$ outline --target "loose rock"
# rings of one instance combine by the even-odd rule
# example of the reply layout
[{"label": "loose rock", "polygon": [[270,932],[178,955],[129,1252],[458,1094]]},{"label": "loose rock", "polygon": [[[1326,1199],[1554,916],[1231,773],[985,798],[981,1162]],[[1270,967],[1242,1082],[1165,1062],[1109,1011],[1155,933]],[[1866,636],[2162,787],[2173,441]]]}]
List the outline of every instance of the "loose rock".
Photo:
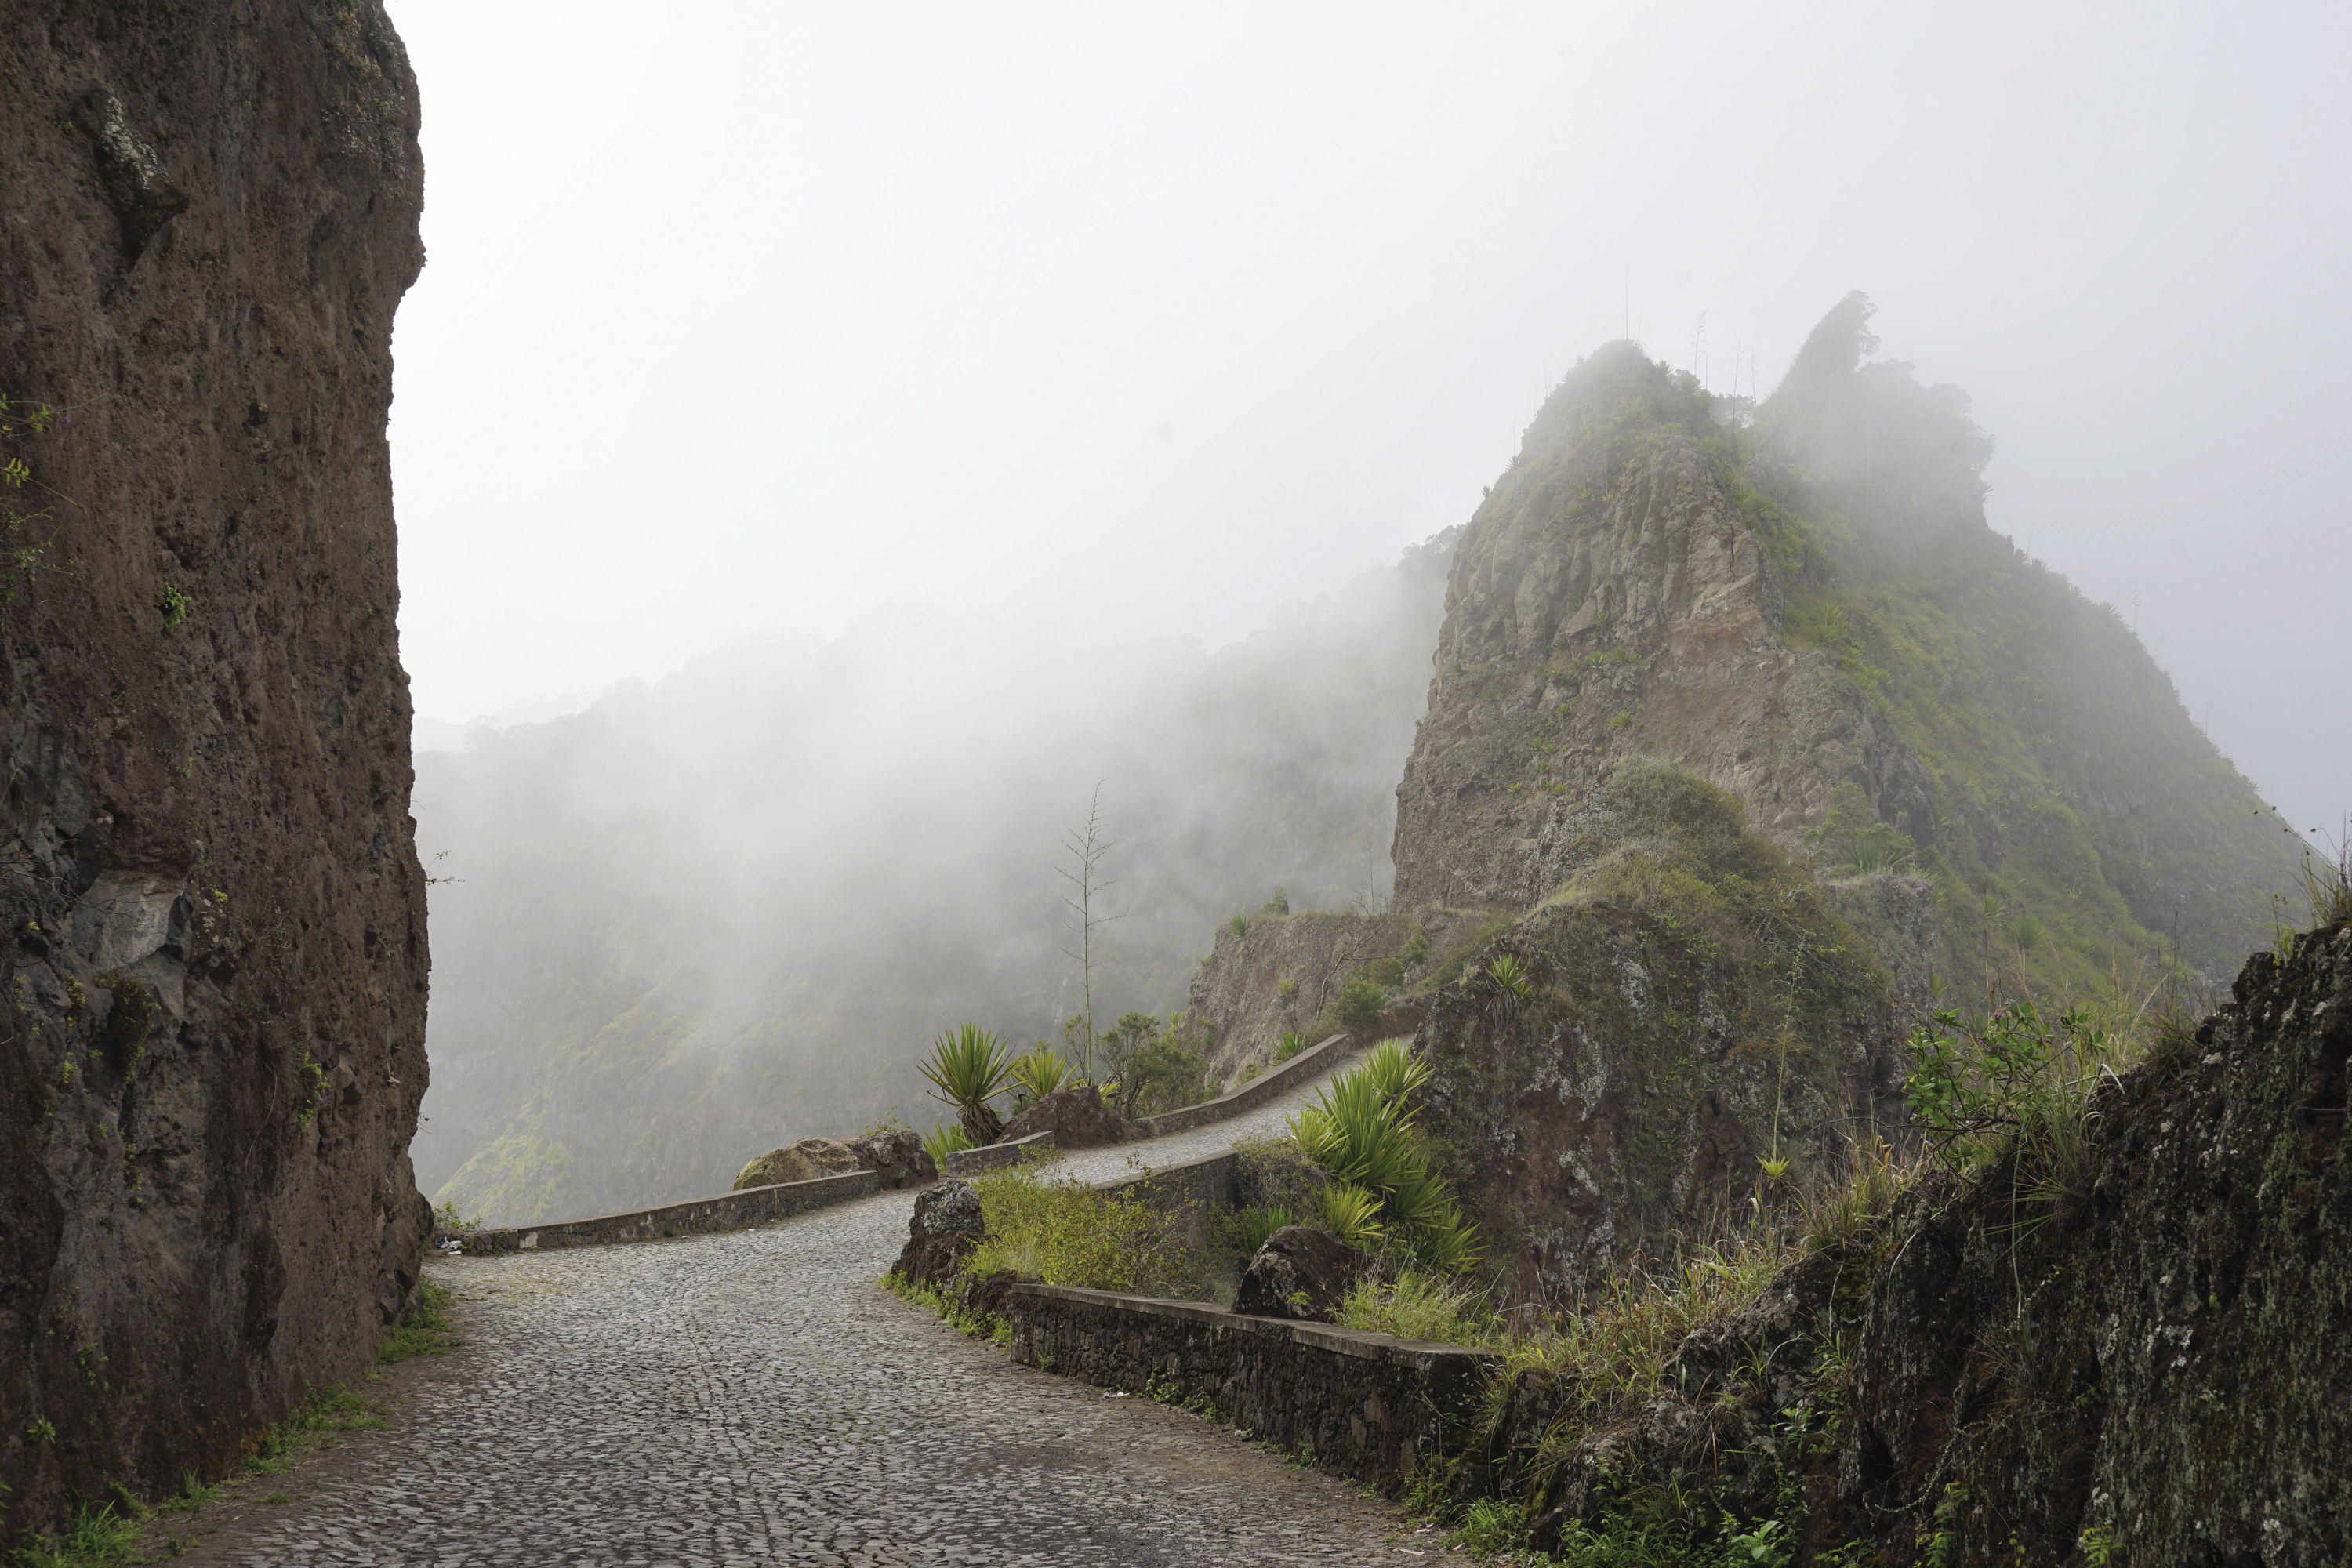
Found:
[{"label": "loose rock", "polygon": [[1351,1285],[1361,1277],[1369,1259],[1326,1231],[1294,1226],[1278,1228],[1261,1247],[1240,1279],[1234,1310],[1246,1315],[1330,1322]]},{"label": "loose rock", "polygon": [[909,1227],[909,1237],[895,1270],[910,1282],[936,1287],[951,1279],[965,1258],[981,1241],[984,1227],[978,1194],[969,1182],[951,1180],[918,1196]]},{"label": "loose rock", "polygon": [[734,1191],[801,1181],[872,1168],[849,1146],[831,1139],[807,1138],[749,1162],[734,1182]]},{"label": "loose rock", "polygon": [[1055,1149],[1069,1150],[1098,1147],[1141,1136],[1142,1130],[1103,1103],[1098,1087],[1087,1083],[1059,1089],[1035,1102],[1004,1126],[1002,1141],[1012,1141],[1048,1131],[1054,1131]]}]

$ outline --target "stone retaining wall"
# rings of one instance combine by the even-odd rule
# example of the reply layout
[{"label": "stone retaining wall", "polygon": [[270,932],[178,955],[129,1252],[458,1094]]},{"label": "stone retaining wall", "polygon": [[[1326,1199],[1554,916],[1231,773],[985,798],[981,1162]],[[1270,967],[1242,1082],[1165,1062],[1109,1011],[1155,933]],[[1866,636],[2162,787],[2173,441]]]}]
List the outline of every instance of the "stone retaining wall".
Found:
[{"label": "stone retaining wall", "polygon": [[1455,1453],[1469,1440],[1483,1415],[1485,1392],[1499,1358],[1460,1347],[1409,1342],[1328,1325],[1246,1316],[1205,1303],[1133,1297],[1087,1289],[1016,1283],[1004,1300],[1013,1360],[1104,1386],[1140,1391],[1148,1386],[1182,1401],[1205,1396],[1224,1422],[1286,1447],[1311,1450],[1317,1461],[1357,1479],[1391,1489],[1411,1475],[1421,1458]]},{"label": "stone retaining wall", "polygon": [[943,1175],[954,1178],[962,1178],[1014,1163],[1024,1158],[1055,1152],[1055,1134],[1049,1129],[1022,1139],[950,1152],[944,1161]]},{"label": "stone retaining wall", "polygon": [[436,1233],[436,1240],[454,1238],[470,1254],[537,1250],[652,1239],[689,1234],[732,1230],[876,1193],[880,1180],[874,1171],[858,1172],[755,1188],[660,1207],[577,1220],[469,1231]]},{"label": "stone retaining wall", "polygon": [[1149,1137],[1158,1137],[1229,1120],[1282,1095],[1306,1080],[1329,1068],[1354,1046],[1354,1037],[1343,1034],[1328,1037],[1265,1074],[1214,1100],[1140,1120]]}]

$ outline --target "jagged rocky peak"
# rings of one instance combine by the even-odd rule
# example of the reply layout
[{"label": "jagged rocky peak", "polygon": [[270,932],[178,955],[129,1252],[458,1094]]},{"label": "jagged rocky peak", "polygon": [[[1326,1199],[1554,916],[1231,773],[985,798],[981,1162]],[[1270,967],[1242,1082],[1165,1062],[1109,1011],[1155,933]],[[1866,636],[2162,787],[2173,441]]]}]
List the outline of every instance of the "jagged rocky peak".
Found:
[{"label": "jagged rocky peak", "polygon": [[1741,409],[1618,342],[1590,356],[1561,384],[1529,427],[1521,450],[1475,516],[1456,558],[1426,720],[1402,785],[1395,849],[1400,908],[1472,903],[1528,907],[1559,879],[1564,824],[1618,761],[1635,753],[1669,760],[1737,794],[1761,829],[1786,839],[1822,824],[1841,782],[1859,786],[1875,816],[1927,825],[1927,784],[1916,760],[1828,653],[1789,647],[1780,631],[1792,563],[1776,504],[1739,471]]}]

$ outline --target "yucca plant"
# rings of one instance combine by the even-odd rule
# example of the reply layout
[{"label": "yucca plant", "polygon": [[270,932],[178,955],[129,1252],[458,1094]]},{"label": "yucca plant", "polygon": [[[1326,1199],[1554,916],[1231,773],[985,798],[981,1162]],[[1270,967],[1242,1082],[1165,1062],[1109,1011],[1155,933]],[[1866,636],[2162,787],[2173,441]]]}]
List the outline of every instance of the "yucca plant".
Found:
[{"label": "yucca plant", "polygon": [[1530,987],[1530,977],[1523,962],[1515,956],[1506,952],[1494,958],[1486,964],[1486,973],[1504,990],[1517,998],[1525,998]]},{"label": "yucca plant", "polygon": [[[1368,1053],[1361,1070],[1371,1077],[1382,1098],[1403,1108],[1411,1095],[1427,1082],[1431,1072],[1426,1063],[1412,1054],[1409,1042],[1400,1039],[1381,1040]],[[1410,1125],[1412,1114],[1408,1107],[1403,1112],[1403,1120]]]},{"label": "yucca plant", "polygon": [[[1293,1118],[1293,1135],[1301,1151],[1337,1177],[1335,1187],[1354,1190],[1371,1198],[1377,1215],[1403,1227],[1402,1244],[1414,1255],[1435,1267],[1455,1271],[1475,1261],[1481,1250],[1475,1227],[1463,1218],[1447,1184],[1431,1167],[1411,1129],[1412,1116],[1400,1095],[1383,1093],[1383,1081],[1408,1093],[1426,1079],[1426,1065],[1415,1062],[1398,1042],[1391,1050],[1374,1052],[1380,1059],[1339,1078]],[[1340,1235],[1327,1213],[1327,1225]]]},{"label": "yucca plant", "polygon": [[956,1109],[961,1129],[974,1148],[995,1142],[1003,1136],[1003,1121],[986,1101],[1003,1089],[1013,1076],[1013,1061],[1006,1045],[995,1035],[969,1021],[956,1029],[943,1032],[935,1039],[933,1058],[919,1069],[934,1086],[933,1096]]},{"label": "yucca plant", "polygon": [[1282,1031],[1272,1054],[1272,1059],[1277,1063],[1288,1061],[1306,1048],[1307,1043],[1304,1035],[1298,1029]]},{"label": "yucca plant", "polygon": [[1066,1058],[1041,1042],[1033,1050],[1012,1064],[1009,1076],[1034,1100],[1042,1100],[1072,1081],[1073,1071]]},{"label": "yucca plant", "polygon": [[1345,1245],[1367,1249],[1378,1244],[1381,1237],[1380,1199],[1374,1194],[1360,1188],[1340,1183],[1325,1187],[1319,1197],[1320,1217],[1326,1229]]}]

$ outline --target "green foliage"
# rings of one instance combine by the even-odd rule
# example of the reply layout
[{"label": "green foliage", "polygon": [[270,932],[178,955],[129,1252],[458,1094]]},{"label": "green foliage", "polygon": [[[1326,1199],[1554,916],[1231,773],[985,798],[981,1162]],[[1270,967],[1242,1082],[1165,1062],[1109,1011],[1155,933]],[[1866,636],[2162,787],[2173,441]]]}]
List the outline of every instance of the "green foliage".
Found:
[{"label": "green foliage", "polygon": [[1244,1261],[1253,1258],[1276,1230],[1299,1225],[1299,1218],[1285,1207],[1255,1205],[1221,1213],[1211,1217],[1212,1237],[1234,1255]]},{"label": "green foliage", "polygon": [[1331,1009],[1332,1017],[1343,1027],[1351,1032],[1368,1029],[1375,1026],[1387,1009],[1387,991],[1380,982],[1368,973],[1360,973],[1345,982]]},{"label": "green foliage", "polygon": [[1295,1029],[1282,1032],[1273,1050],[1272,1060],[1277,1064],[1288,1061],[1306,1048],[1307,1042],[1304,1034]]},{"label": "green foliage", "polygon": [[1228,928],[1236,938],[1245,936],[1250,927],[1250,921],[1246,913],[1235,913],[1228,922]]},{"label": "green foliage", "polygon": [[145,1529],[134,1511],[117,1512],[115,1505],[108,1502],[92,1509],[86,1506],[77,1508],[63,1535],[38,1535],[14,1549],[10,1559],[15,1568],[103,1568],[127,1560],[138,1546]]},{"label": "green foliage", "polygon": [[934,1085],[934,1097],[961,1110],[980,1108],[1005,1088],[1013,1074],[1013,1063],[1006,1044],[992,1032],[969,1022],[953,1030],[944,1031],[935,1039],[931,1059],[919,1065],[920,1073]]},{"label": "green foliage", "polygon": [[1425,931],[1415,926],[1402,956],[1408,970],[1417,968],[1427,962],[1430,950],[1429,940]]},{"label": "green foliage", "polygon": [[1360,1070],[1370,1079],[1375,1091],[1386,1101],[1402,1106],[1429,1080],[1430,1069],[1426,1062],[1412,1053],[1409,1040],[1393,1038],[1379,1042],[1368,1052]]},{"label": "green foliage", "polygon": [[[1413,1131],[1414,1113],[1402,1094],[1392,1098],[1383,1092],[1383,1081],[1409,1091],[1420,1082],[1411,1065],[1384,1058],[1381,1074],[1365,1066],[1339,1077],[1291,1120],[1292,1135],[1305,1156],[1328,1171],[1338,1187],[1352,1189],[1377,1199],[1387,1233],[1412,1258],[1450,1273],[1470,1266],[1483,1251],[1475,1227],[1462,1215],[1449,1184],[1434,1172],[1427,1152]],[[1346,1234],[1327,1215],[1327,1222],[1336,1234]]]},{"label": "green foliage", "polygon": [[433,1210],[435,1226],[449,1232],[479,1229],[483,1222],[479,1214],[469,1215],[461,1214],[458,1205],[454,1201],[446,1201],[436,1205]]},{"label": "green foliage", "polygon": [[1910,865],[1916,851],[1911,839],[1894,826],[1877,820],[1860,787],[1848,780],[1836,785],[1822,825],[1805,833],[1805,843],[1838,875],[1858,875],[1897,872]]},{"label": "green foliage", "polygon": [[1317,1215],[1322,1228],[1348,1246],[1367,1250],[1376,1247],[1381,1240],[1381,1199],[1376,1194],[1349,1184],[1335,1183],[1323,1188],[1318,1197]]},{"label": "green foliage", "polygon": [[441,1353],[461,1343],[448,1310],[456,1297],[446,1288],[427,1281],[421,1287],[419,1307],[382,1336],[374,1358],[378,1365],[394,1364],[416,1355]]},{"label": "green foliage", "polygon": [[1101,1037],[1100,1050],[1110,1081],[1105,1085],[1105,1100],[1122,1116],[1132,1119],[1200,1102],[1214,1097],[1207,1068],[1207,1052],[1212,1043],[1213,1025],[1188,1013],[1173,1014],[1165,1023],[1150,1015],[1129,1011]]},{"label": "green foliage", "polygon": [[1525,999],[1532,984],[1525,963],[1514,955],[1505,952],[1486,963],[1485,972],[1499,988],[1516,997]]},{"label": "green foliage", "polygon": [[1041,1100],[1061,1089],[1072,1079],[1073,1072],[1068,1059],[1041,1040],[1031,1052],[1013,1062],[1010,1069],[1010,1077],[1033,1100]]},{"label": "green foliage", "polygon": [[986,1226],[985,1239],[967,1257],[961,1273],[976,1279],[1008,1268],[1022,1278],[1049,1284],[1152,1295],[1180,1296],[1202,1288],[1212,1273],[1207,1261],[1187,1241],[1190,1216],[1178,1205],[1156,1207],[1134,1194],[1104,1194],[1072,1178],[1055,1176],[1031,1163],[981,1174],[973,1179]]},{"label": "green foliage", "polygon": [[1335,1317],[1339,1325],[1402,1339],[1492,1349],[1507,1348],[1509,1343],[1504,1322],[1484,1293],[1461,1281],[1406,1268],[1388,1281],[1367,1277],[1352,1286]]},{"label": "green foliage", "polygon": [[972,1147],[971,1141],[960,1124],[950,1122],[936,1126],[923,1137],[923,1143],[936,1165],[944,1170],[948,1154]]},{"label": "green foliage", "polygon": [[301,1104],[297,1115],[298,1126],[307,1131],[314,1120],[322,1093],[325,1075],[323,1065],[309,1057],[306,1051],[298,1068],[299,1081],[301,1085]]},{"label": "green foliage", "polygon": [[163,586],[157,607],[163,618],[164,629],[168,632],[176,629],[187,617],[194,606],[194,601],[175,584],[166,581]]}]

